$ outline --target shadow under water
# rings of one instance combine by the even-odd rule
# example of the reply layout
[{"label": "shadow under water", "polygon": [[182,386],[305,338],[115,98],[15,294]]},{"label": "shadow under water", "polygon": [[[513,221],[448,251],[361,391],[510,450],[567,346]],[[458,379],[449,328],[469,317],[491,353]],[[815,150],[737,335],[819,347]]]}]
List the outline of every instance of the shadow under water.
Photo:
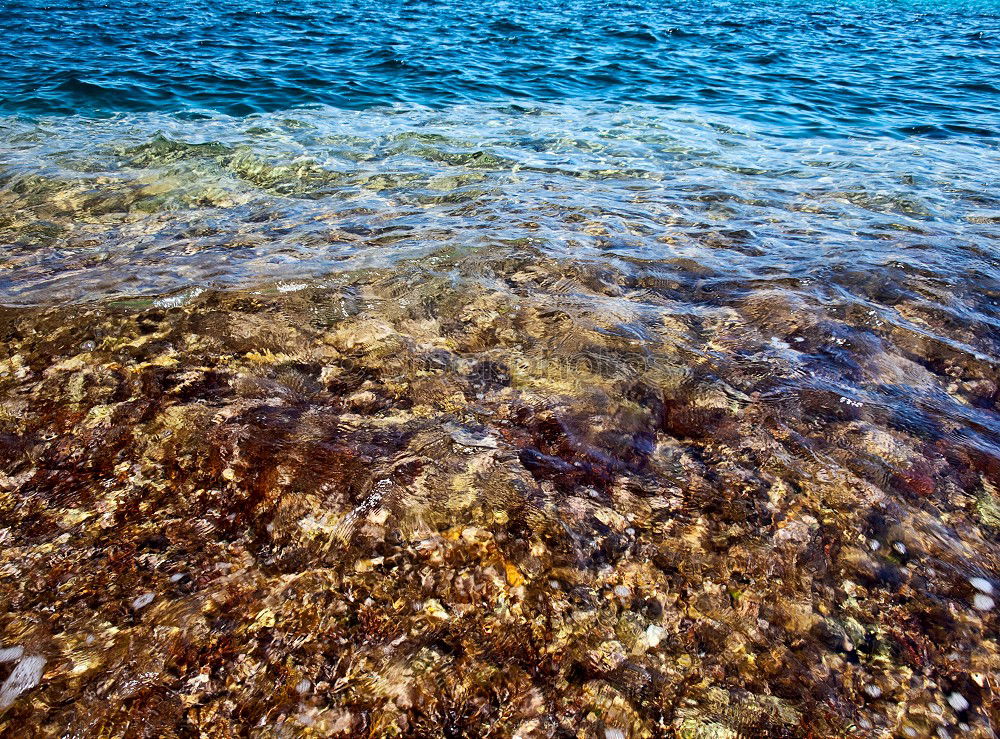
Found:
[{"label": "shadow under water", "polygon": [[[0,189],[11,252],[1,268],[7,299],[0,311],[0,661],[0,730],[21,735],[650,737],[991,736],[1000,711],[996,694],[1000,441],[994,256],[996,193],[974,190],[974,159],[944,161],[960,144],[929,144],[914,153],[916,188],[884,168],[885,190],[835,152],[767,149],[773,169],[748,169],[763,143],[717,124],[671,160],[673,121],[660,138],[608,140],[601,126],[571,142],[531,136],[532,117],[520,116],[520,148],[487,141],[474,148],[393,134],[357,168],[271,162],[225,141],[185,143],[165,135],[106,148],[108,161],[44,170],[8,155]],[[352,235],[343,268],[312,247],[329,233]],[[792,198],[783,160],[811,174]],[[909,143],[871,153],[886,168]],[[435,177],[448,177],[447,199],[429,195]],[[234,241],[253,241],[244,274]]]}]

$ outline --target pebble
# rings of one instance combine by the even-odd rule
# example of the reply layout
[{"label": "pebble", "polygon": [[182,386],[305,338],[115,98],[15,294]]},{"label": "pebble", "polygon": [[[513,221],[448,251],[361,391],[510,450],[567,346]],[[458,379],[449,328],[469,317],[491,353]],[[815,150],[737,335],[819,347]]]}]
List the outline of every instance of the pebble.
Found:
[{"label": "pebble", "polygon": [[663,639],[666,633],[664,628],[654,624],[651,624],[647,629],[645,633],[645,641],[650,648],[654,648],[658,646]]},{"label": "pebble", "polygon": [[132,609],[139,610],[149,605],[153,600],[156,594],[152,593],[145,593],[135,598],[132,602]]},{"label": "pebble", "polygon": [[18,646],[17,646],[0,649],[0,663],[2,663],[17,660],[21,658],[23,654],[23,647]]},{"label": "pebble", "polygon": [[485,448],[498,448],[498,442],[494,436],[487,434],[476,434],[463,429],[456,429],[451,431],[450,436],[453,441],[463,446]]},{"label": "pebble", "polygon": [[992,594],[994,588],[991,582],[985,578],[977,577],[969,578],[969,583],[976,589],[987,594]]},{"label": "pebble", "polygon": [[882,691],[877,685],[873,684],[868,684],[863,689],[866,694],[870,697],[874,699],[878,698],[882,695]]},{"label": "pebble", "polygon": [[947,698],[949,705],[957,712],[966,711],[970,706],[968,700],[961,694],[957,692],[952,692]]},{"label": "pebble", "polygon": [[423,609],[428,615],[441,620],[450,620],[450,616],[448,612],[437,599],[431,599],[424,602]]},{"label": "pebble", "polygon": [[41,679],[46,661],[44,657],[38,656],[22,657],[0,688],[0,711],[9,707],[20,694],[36,686]]},{"label": "pebble", "polygon": [[973,604],[976,609],[982,611],[987,611],[993,609],[995,605],[995,602],[993,598],[987,595],[978,592],[974,597]]}]

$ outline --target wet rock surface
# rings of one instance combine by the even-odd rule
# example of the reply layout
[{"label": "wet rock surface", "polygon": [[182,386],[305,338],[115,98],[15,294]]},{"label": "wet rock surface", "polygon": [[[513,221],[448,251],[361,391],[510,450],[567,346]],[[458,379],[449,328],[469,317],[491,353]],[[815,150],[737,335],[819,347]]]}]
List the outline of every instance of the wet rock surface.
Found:
[{"label": "wet rock surface", "polygon": [[811,293],[742,287],[708,295],[608,267],[561,263],[525,248],[469,256],[445,251],[397,269],[357,271],[318,283],[273,289],[188,293],[60,307],[0,308],[0,678],[0,732],[22,736],[345,736],[650,737],[991,736],[996,719],[999,460],[994,432],[997,376],[990,333],[939,325],[933,335],[906,322],[923,305],[900,296],[877,322],[854,301],[819,303]]}]

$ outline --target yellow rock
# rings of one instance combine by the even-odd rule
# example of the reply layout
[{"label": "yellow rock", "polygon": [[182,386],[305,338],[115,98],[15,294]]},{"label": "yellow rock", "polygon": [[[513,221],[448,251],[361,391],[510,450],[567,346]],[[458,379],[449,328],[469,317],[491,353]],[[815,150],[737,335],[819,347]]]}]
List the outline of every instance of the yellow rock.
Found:
[{"label": "yellow rock", "polygon": [[504,564],[507,582],[512,587],[517,587],[525,583],[525,579],[516,566],[506,561]]}]

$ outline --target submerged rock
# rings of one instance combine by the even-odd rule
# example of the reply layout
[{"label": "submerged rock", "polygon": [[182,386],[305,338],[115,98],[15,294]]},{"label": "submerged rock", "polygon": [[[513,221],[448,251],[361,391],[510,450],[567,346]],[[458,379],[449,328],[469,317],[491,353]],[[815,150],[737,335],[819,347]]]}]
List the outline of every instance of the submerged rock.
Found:
[{"label": "submerged rock", "polygon": [[[559,263],[494,253],[492,267],[521,292],[480,279],[484,264],[439,256],[435,270],[351,274],[338,283],[291,290],[187,293],[183,301],[0,309],[0,594],[2,730],[41,734],[70,729],[116,735],[142,724],[166,733],[238,734],[256,730],[340,736],[517,736],[807,737],[896,732],[904,705],[913,726],[935,726],[930,706],[947,703],[971,736],[988,736],[993,707],[986,678],[998,668],[993,585],[995,531],[987,516],[1000,466],[973,443],[865,410],[842,410],[824,386],[864,358],[849,356],[837,369],[772,345],[770,333],[791,345],[800,330],[823,324],[817,308],[764,293],[736,300],[733,310],[676,319],[672,329],[653,311],[646,322],[622,308],[597,310],[620,293],[608,274],[566,277]],[[746,362],[756,351],[782,371],[754,377]],[[635,362],[636,332],[658,355]],[[455,286],[438,278],[449,267]]]}]

